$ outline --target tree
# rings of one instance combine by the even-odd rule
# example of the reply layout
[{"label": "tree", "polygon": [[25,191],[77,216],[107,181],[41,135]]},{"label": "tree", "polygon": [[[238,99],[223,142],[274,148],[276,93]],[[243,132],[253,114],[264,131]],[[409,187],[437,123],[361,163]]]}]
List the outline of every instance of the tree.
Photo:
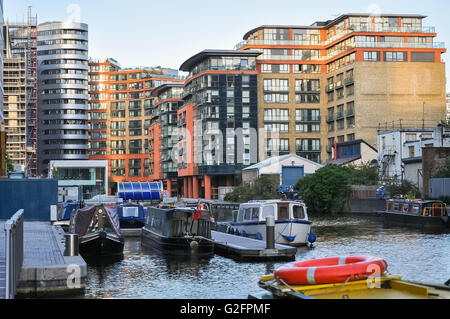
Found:
[{"label": "tree", "polygon": [[236,187],[230,192],[226,194],[224,200],[227,201],[241,203],[247,202],[251,200],[258,200],[275,199],[279,197],[277,192],[279,184],[279,180],[278,176],[272,175],[263,175],[257,180],[253,183],[242,183]]},{"label": "tree", "polygon": [[349,166],[351,174],[351,181],[353,185],[377,185],[379,181],[378,167],[374,166],[367,162],[368,163],[363,163],[357,166],[355,165],[351,165]]},{"label": "tree", "polygon": [[299,180],[296,185],[296,188],[307,206],[310,212],[318,214],[327,214],[336,215],[342,212],[345,204],[349,198],[351,190],[351,184],[352,174],[350,168],[331,164],[318,169],[313,175],[307,175]]},{"label": "tree", "polygon": [[434,174],[434,178],[450,178],[450,159],[447,159],[447,160],[443,167],[442,167]]},{"label": "tree", "polygon": [[7,153],[6,155],[6,160],[7,168],[7,172],[13,172],[14,170],[14,166],[12,161],[8,155]]}]

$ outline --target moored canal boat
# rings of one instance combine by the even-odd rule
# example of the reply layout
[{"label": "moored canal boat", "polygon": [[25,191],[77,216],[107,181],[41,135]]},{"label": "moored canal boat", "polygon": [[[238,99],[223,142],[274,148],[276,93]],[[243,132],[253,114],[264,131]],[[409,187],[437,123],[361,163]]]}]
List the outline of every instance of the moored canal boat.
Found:
[{"label": "moored canal boat", "polygon": [[211,239],[211,215],[209,210],[205,209],[203,204],[196,207],[178,207],[166,209],[155,207],[148,207],[146,223],[142,230],[142,245],[154,248],[168,255],[187,256],[210,256],[214,254],[214,243]]},{"label": "moored canal boat", "polygon": [[262,240],[266,240],[266,218],[270,216],[274,217],[275,221],[275,242],[279,244],[292,245],[294,246],[307,245],[311,232],[311,226],[312,222],[308,220],[307,207],[302,201],[290,200],[254,200],[240,205],[237,217],[229,229],[229,233]]},{"label": "moored canal boat", "polygon": [[302,261],[286,264],[277,269],[274,274],[261,277],[258,285],[270,293],[250,295],[249,298],[276,299],[280,298],[299,299],[450,299],[450,287],[446,285],[441,285],[411,282],[402,280],[400,276],[391,275],[387,271],[387,262],[380,258],[369,256],[351,256],[347,257],[334,257]]},{"label": "moored canal boat", "polygon": [[79,238],[79,251],[82,256],[97,257],[119,254],[123,254],[124,240],[120,233],[120,225],[116,207],[104,205],[96,205],[94,206],[87,206],[73,211],[70,220],[69,232],[78,234]]},{"label": "moored canal boat", "polygon": [[412,200],[404,199],[391,199],[386,201],[386,210],[382,212],[378,212],[378,214],[386,225],[411,227],[418,228],[422,230],[441,230],[450,229],[450,223],[446,205],[444,202],[436,200],[424,200],[416,199]]}]

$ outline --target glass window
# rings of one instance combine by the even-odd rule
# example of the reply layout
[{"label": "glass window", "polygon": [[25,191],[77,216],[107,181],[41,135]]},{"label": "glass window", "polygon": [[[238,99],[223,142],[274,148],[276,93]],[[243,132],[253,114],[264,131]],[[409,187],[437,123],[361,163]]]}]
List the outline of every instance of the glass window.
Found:
[{"label": "glass window", "polygon": [[284,220],[289,219],[289,213],[287,204],[286,206],[282,205],[284,206],[279,205],[278,212],[278,220]]},{"label": "glass window", "polygon": [[298,205],[294,205],[293,208],[293,218],[296,219],[304,219],[305,217],[304,209],[303,207]]},{"label": "glass window", "polygon": [[266,207],[263,207],[262,217],[265,221],[266,217],[270,217],[269,216],[275,217],[274,210],[274,206],[265,206]]},{"label": "glass window", "polygon": [[259,220],[259,208],[255,207],[253,209],[252,207],[252,211],[251,218],[253,220]]},{"label": "glass window", "polygon": [[251,208],[245,208],[244,211],[244,220],[250,220],[251,214]]}]

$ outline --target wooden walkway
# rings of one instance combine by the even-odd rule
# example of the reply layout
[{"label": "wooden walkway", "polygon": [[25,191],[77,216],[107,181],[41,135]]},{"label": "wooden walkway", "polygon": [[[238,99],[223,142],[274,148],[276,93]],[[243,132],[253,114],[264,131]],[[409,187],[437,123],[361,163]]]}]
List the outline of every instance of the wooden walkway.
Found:
[{"label": "wooden walkway", "polygon": [[294,247],[278,244],[275,245],[275,249],[266,249],[266,242],[264,241],[225,233],[216,231],[211,231],[211,237],[215,244],[215,249],[216,253],[241,260],[295,260],[295,256],[297,249]]}]

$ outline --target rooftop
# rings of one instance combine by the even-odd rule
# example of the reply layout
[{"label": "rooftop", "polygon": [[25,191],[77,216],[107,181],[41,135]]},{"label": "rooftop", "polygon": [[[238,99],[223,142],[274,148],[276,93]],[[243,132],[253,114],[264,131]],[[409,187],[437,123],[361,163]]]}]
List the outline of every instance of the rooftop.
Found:
[{"label": "rooftop", "polygon": [[204,50],[189,58],[180,66],[180,70],[183,71],[189,72],[192,68],[194,66],[203,60],[207,57],[214,56],[255,56],[253,57],[259,56],[263,52],[248,50],[211,50],[207,49],[209,50]]},{"label": "rooftop", "polygon": [[[249,31],[244,35],[243,40],[247,39],[249,35],[260,29],[272,28],[279,29],[325,29],[332,25],[333,25],[348,17],[368,17],[373,16],[373,14],[365,13],[347,13],[349,14],[344,14],[332,20],[323,21],[319,21],[315,22],[311,25],[262,25]],[[380,17],[395,17],[416,18],[422,19],[426,18],[426,16],[415,14],[379,14]]]}]

